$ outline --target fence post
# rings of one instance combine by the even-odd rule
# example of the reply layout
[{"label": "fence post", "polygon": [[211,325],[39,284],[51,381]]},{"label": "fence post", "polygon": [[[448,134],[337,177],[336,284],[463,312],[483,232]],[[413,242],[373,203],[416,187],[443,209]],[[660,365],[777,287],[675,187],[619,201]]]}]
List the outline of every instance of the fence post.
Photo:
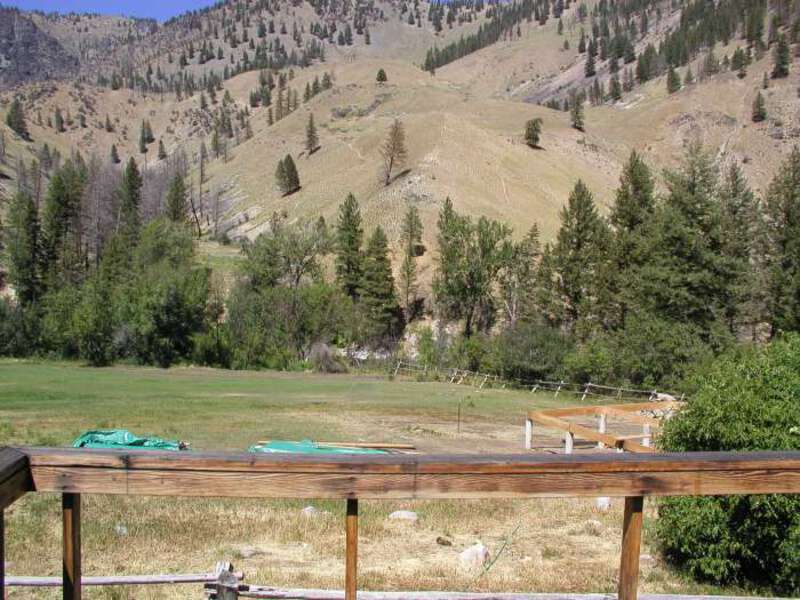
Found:
[{"label": "fence post", "polygon": [[592,384],[590,382],[585,385],[585,386],[583,394],[581,399],[582,403],[586,398],[589,392],[589,390]]},{"label": "fence post", "polygon": [[0,508],[0,599],[5,599],[5,530],[4,509]]},{"label": "fence post", "polygon": [[651,447],[651,428],[650,424],[643,424],[643,434],[644,436],[642,441],[642,445],[646,447]]},{"label": "fence post", "polygon": [[346,522],[346,549],[345,582],[345,600],[356,600],[357,590],[357,558],[358,536],[358,499],[347,499]]},{"label": "fence post", "polygon": [[81,600],[82,585],[81,578],[81,529],[80,517],[81,499],[80,494],[64,493],[62,497],[63,543],[62,579],[63,593],[64,600]]},{"label": "fence post", "polygon": [[563,379],[558,385],[558,386],[554,394],[554,398],[557,397],[564,383]]},{"label": "fence post", "polygon": [[639,562],[643,516],[643,496],[625,497],[622,545],[620,567],[618,594],[618,600],[637,600],[637,594],[639,570]]},{"label": "fence post", "polygon": [[[607,432],[607,416],[604,412],[599,415],[598,432],[603,434]],[[604,448],[605,444],[602,442],[598,442],[597,445],[598,448]]]}]

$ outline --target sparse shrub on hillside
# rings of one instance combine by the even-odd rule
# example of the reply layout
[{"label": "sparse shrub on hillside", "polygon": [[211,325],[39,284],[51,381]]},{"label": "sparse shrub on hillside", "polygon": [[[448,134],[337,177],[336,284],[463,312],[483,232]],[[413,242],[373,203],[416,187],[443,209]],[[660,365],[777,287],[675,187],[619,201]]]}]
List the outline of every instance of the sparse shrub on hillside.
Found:
[{"label": "sparse shrub on hillside", "polygon": [[388,80],[387,74],[383,68],[380,68],[377,73],[376,79],[377,83],[382,84],[387,82]]},{"label": "sparse shrub on hillside", "polygon": [[[759,496],[737,496],[676,498],[663,500],[660,505],[656,533],[665,557],[697,579],[722,584],[745,584],[768,585],[778,594],[793,596],[800,594],[800,497],[783,495]],[[727,451],[800,450],[800,394],[800,336],[794,334],[772,342],[768,347],[743,349],[719,359],[698,374],[696,381],[698,388],[685,409],[666,423],[660,446],[666,451]]]}]

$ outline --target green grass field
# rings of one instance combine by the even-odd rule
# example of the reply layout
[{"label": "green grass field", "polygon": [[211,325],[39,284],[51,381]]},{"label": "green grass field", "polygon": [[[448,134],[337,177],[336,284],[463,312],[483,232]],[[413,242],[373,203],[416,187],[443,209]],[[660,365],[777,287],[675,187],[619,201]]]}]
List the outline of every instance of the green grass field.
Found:
[{"label": "green grass field", "polygon": [[[86,428],[117,427],[190,441],[195,449],[243,450],[255,441],[273,438],[411,442],[425,452],[522,452],[522,418],[526,409],[555,405],[552,395],[505,390],[480,390],[443,383],[425,383],[374,376],[236,372],[194,368],[156,369],[121,366],[97,370],[69,363],[0,361],[0,445],[67,445]],[[614,592],[621,534],[621,502],[615,501],[610,511],[600,512],[590,498],[522,501],[362,502],[359,584],[362,589],[407,590]],[[206,572],[219,560],[230,560],[253,583],[298,587],[341,588],[343,577],[343,502],[320,502],[149,498],[89,495],[84,498],[84,571],[86,575]],[[60,573],[60,513],[57,495],[29,494],[7,510],[8,573],[15,575],[56,575]],[[645,535],[641,590],[649,592],[691,593],[723,591],[690,583],[663,565]],[[87,598],[200,598],[199,586],[144,588],[92,588],[85,591]],[[489,572],[471,571],[459,565],[458,553],[479,540],[494,554],[505,548]],[[389,513],[400,508],[418,511],[420,521],[413,526],[386,519]],[[58,598],[59,590],[14,590],[9,598]],[[300,510],[310,503],[322,511],[316,518],[305,517]],[[655,517],[655,505],[647,503],[648,522]],[[437,537],[448,537],[453,546],[438,545]],[[558,404],[577,401],[575,397],[561,395]],[[457,419],[459,402],[462,415],[460,432]]]}]

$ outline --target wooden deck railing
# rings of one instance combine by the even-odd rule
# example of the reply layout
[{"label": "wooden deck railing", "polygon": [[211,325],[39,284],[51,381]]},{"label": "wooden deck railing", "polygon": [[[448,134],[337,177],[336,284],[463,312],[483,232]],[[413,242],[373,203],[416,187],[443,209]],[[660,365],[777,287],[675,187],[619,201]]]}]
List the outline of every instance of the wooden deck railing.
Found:
[{"label": "wooden deck railing", "polygon": [[[27,492],[50,492],[63,494],[63,598],[81,598],[80,504],[81,494],[113,494],[165,496],[251,498],[323,498],[347,500],[345,593],[347,600],[356,600],[358,500],[374,499],[430,499],[625,496],[625,506],[619,580],[619,599],[636,600],[644,498],[650,496],[673,496],[800,493],[800,452],[552,455],[529,454],[509,456],[484,455],[460,456],[389,455],[380,457],[363,455],[316,456],[109,451],[34,448],[0,450],[0,512]],[[3,521],[0,517],[0,599],[4,589]]]}]

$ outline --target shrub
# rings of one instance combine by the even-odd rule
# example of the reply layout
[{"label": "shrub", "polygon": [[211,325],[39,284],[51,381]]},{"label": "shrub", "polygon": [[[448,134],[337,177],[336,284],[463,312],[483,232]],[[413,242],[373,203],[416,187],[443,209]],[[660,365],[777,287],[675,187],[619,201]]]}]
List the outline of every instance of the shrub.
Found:
[{"label": "shrub", "polygon": [[[669,561],[684,568],[695,578],[718,583],[752,583],[771,586],[777,593],[793,595],[800,593],[800,497],[783,495],[685,498],[669,499],[661,502],[657,533],[663,553]],[[742,349],[718,359],[696,377],[698,388],[687,408],[666,424],[662,444],[666,451],[721,451],[800,450],[800,335],[793,334],[760,349]]]},{"label": "shrub", "polygon": [[538,379],[551,379],[561,376],[565,357],[572,348],[572,340],[559,330],[550,326],[524,323],[519,323],[512,328],[505,330],[494,339],[488,367],[493,372],[507,379],[530,381]]}]

